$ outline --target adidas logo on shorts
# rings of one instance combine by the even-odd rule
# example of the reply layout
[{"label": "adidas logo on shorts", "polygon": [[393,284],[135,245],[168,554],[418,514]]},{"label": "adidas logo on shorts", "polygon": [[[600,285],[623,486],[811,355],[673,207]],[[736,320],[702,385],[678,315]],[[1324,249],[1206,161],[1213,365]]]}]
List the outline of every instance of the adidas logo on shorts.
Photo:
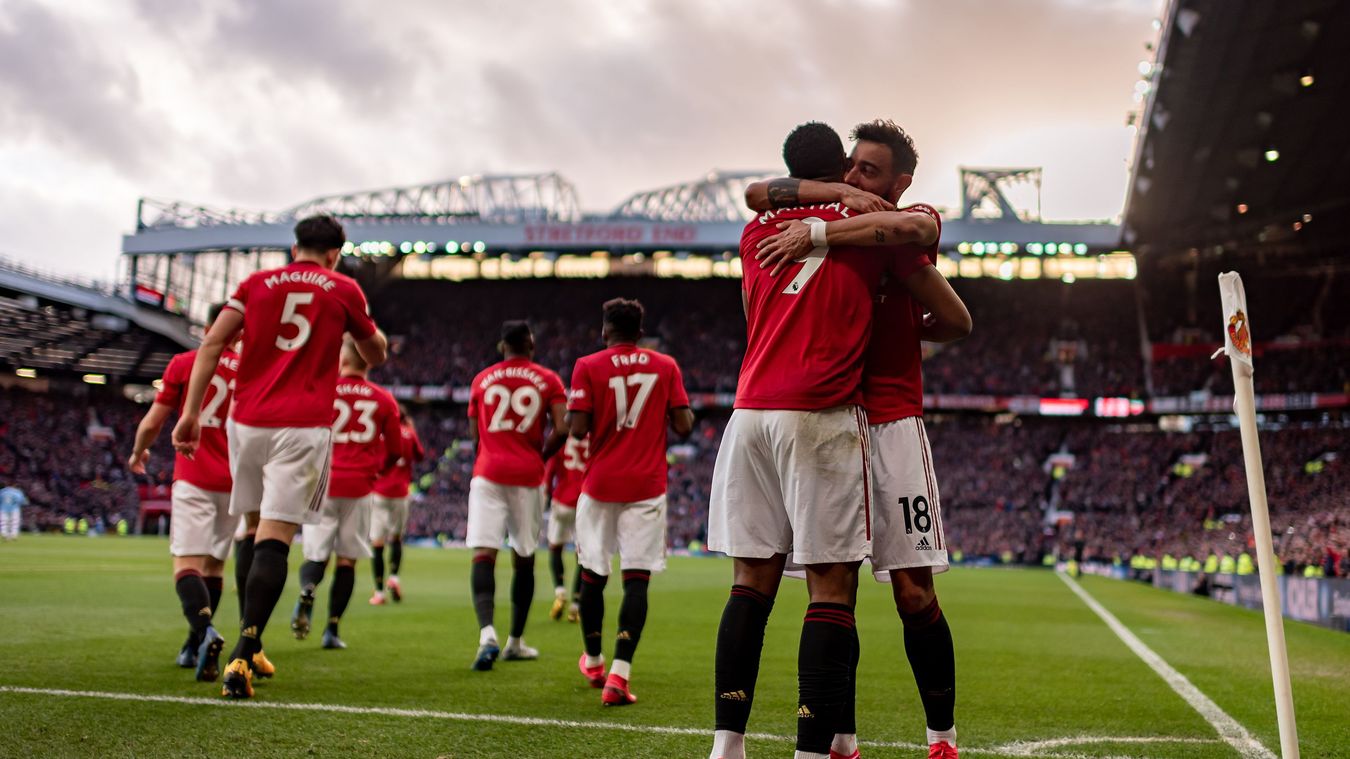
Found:
[{"label": "adidas logo on shorts", "polygon": [[926,537],[925,536],[915,545],[915,550],[933,550]]}]

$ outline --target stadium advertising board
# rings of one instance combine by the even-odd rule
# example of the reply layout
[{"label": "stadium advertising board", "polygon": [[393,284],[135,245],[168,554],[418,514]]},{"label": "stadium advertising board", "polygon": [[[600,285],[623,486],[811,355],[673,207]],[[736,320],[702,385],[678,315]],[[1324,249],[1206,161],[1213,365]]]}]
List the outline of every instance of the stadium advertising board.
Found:
[{"label": "stadium advertising board", "polygon": [[[1277,579],[1284,617],[1350,632],[1350,578],[1315,578],[1280,575]],[[1259,575],[1216,574],[1209,578],[1209,594],[1215,601],[1259,611],[1263,608]],[[1152,573],[1153,586],[1181,593],[1192,593],[1200,576],[1198,573],[1167,570],[1157,570]]]}]

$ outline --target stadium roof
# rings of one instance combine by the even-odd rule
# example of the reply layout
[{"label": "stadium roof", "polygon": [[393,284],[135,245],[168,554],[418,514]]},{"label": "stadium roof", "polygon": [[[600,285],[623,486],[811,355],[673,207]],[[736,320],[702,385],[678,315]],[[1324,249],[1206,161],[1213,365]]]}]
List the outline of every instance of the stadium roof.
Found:
[{"label": "stadium roof", "polygon": [[172,355],[196,343],[183,319],[158,311],[141,308],[128,300],[115,295],[111,286],[53,278],[0,259],[0,363],[15,369],[30,368],[39,370],[150,379],[160,376]]},{"label": "stadium roof", "polygon": [[1350,196],[1343,183],[1350,162],[1350,58],[1341,47],[1350,40],[1350,3],[1331,0],[1174,0],[1169,7],[1156,63],[1146,76],[1151,88],[1143,117],[1125,213],[1125,240],[1146,255],[1199,249],[1209,254],[1258,246],[1264,249],[1316,250],[1323,241],[1341,242]]}]

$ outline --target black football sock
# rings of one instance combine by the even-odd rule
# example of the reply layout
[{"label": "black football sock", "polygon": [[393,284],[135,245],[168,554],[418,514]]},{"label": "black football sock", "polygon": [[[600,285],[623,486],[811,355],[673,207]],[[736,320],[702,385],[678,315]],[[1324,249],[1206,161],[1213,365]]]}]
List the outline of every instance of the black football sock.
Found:
[{"label": "black football sock", "polygon": [[582,568],[578,561],[574,569],[574,577],[572,591],[572,601],[579,603],[582,585]]},{"label": "black football sock", "polygon": [[904,641],[906,653],[912,668],[926,715],[927,728],[937,731],[950,730],[954,725],[955,678],[954,645],[949,625],[935,597],[929,606],[916,614],[900,614],[904,629]]},{"label": "black football sock", "polygon": [[372,561],[373,577],[376,591],[384,591],[385,563],[383,546],[376,546],[371,548],[373,554]]},{"label": "black football sock", "polygon": [[860,643],[855,626],[851,639],[852,653],[849,671],[848,688],[845,701],[839,715],[839,721],[836,733],[848,735],[855,735],[857,731],[856,724],[856,690],[857,670],[860,658]]},{"label": "black football sock", "polygon": [[251,661],[254,654],[261,650],[261,637],[268,621],[284,589],[288,568],[289,545],[281,540],[270,539],[257,542],[254,546],[252,566],[248,576],[245,593],[245,604],[239,639],[230,659],[242,658]]},{"label": "black football sock", "polygon": [[800,642],[798,667],[799,697],[797,751],[827,755],[840,722],[840,714],[846,701],[849,687],[849,670],[853,655],[852,640],[856,633],[852,608],[845,604],[817,602],[809,604],[804,620]]},{"label": "black football sock", "polygon": [[602,654],[602,632],[604,613],[604,589],[609,577],[597,574],[583,568],[580,573],[582,583],[579,601],[580,623],[585,650],[588,656],[597,657]]},{"label": "black football sock", "polygon": [[516,638],[523,636],[535,590],[534,557],[523,557],[516,555],[514,559],[514,568],[511,591],[512,607],[510,636]]},{"label": "black football sock", "polygon": [[715,730],[745,734],[752,706],[761,657],[765,630],[773,605],[773,599],[748,586],[733,585],[719,625],[716,647],[715,670]]},{"label": "black football sock", "polygon": [[563,560],[564,546],[550,547],[550,568],[552,576],[554,589],[566,587],[564,578],[565,572]]},{"label": "black football sock", "polygon": [[471,572],[471,589],[474,607],[480,629],[493,625],[495,597],[495,556],[489,555],[482,555],[473,557]]},{"label": "black football sock", "polygon": [[255,539],[253,535],[248,535],[235,543],[235,579],[238,604],[238,612],[241,620],[245,606],[245,595],[247,580],[253,560]]},{"label": "black football sock", "polygon": [[218,576],[212,577],[204,577],[203,579],[209,594],[212,617],[214,616],[219,606],[223,593],[223,578]]},{"label": "black football sock", "polygon": [[400,570],[403,553],[403,546],[401,538],[396,538],[390,542],[390,567],[389,571],[391,575],[397,575]]},{"label": "black football sock", "polygon": [[211,620],[209,592],[200,572],[194,569],[186,569],[175,574],[175,587],[180,600],[182,611],[191,629],[191,641],[199,643]]},{"label": "black football sock", "polygon": [[326,573],[327,562],[305,561],[301,566],[299,571],[300,589],[302,596],[312,603],[315,596],[317,587],[322,583]]},{"label": "black football sock", "polygon": [[337,634],[338,624],[348,605],[353,594],[355,578],[355,567],[339,564],[336,568],[330,592],[328,628],[333,634]]},{"label": "black football sock", "polygon": [[648,592],[651,574],[650,570],[622,570],[623,596],[619,613],[617,638],[614,660],[632,661],[644,627],[648,610]]}]

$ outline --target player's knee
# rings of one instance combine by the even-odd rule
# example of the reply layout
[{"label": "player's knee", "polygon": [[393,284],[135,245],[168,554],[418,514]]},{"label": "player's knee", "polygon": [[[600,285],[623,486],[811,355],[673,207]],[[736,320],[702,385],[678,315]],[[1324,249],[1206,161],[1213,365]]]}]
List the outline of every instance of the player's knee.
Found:
[{"label": "player's knee", "polygon": [[358,561],[353,558],[348,558],[338,557],[336,564],[337,567],[354,567]]},{"label": "player's knee", "polygon": [[936,592],[932,582],[931,572],[924,567],[922,571],[898,570],[892,571],[892,586],[894,599],[899,613],[903,616],[920,614],[936,603]]},{"label": "player's knee", "polygon": [[473,562],[487,562],[495,564],[497,553],[497,549],[485,548],[475,548],[473,556]]}]

